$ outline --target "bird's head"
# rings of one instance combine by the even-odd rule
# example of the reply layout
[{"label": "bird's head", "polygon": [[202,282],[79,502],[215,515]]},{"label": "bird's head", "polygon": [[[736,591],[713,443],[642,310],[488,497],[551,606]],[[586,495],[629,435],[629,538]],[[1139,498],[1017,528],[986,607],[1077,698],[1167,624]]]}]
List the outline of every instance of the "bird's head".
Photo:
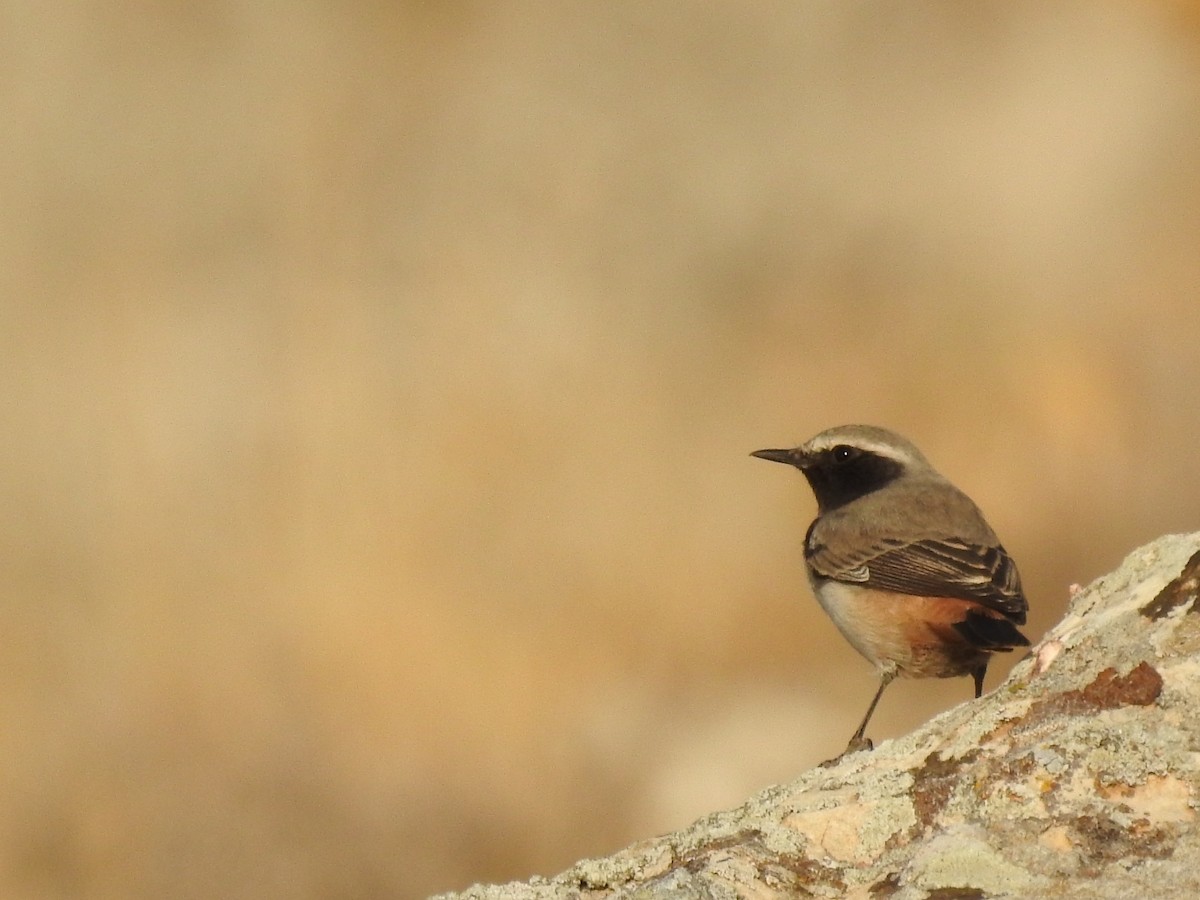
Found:
[{"label": "bird's head", "polygon": [[902,436],[881,428],[862,425],[848,425],[825,430],[800,446],[790,449],[768,449],[756,451],[751,456],[795,466],[804,474],[814,492],[821,512],[832,510],[873,492],[912,472],[932,470],[924,457],[914,445]]}]

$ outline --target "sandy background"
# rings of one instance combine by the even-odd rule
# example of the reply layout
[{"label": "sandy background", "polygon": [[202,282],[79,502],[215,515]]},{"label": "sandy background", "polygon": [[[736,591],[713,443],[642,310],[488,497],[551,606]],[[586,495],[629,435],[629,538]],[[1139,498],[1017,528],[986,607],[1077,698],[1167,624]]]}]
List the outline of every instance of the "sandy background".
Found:
[{"label": "sandy background", "polygon": [[[1062,613],[1069,582],[1087,582],[1153,536],[1200,527],[1200,12],[1195,3],[755,4],[229,1],[0,4],[3,129],[0,166],[0,896],[28,898],[401,898],[561,868],[735,802],[840,750],[871,696],[874,676],[821,615],[804,582],[799,545],[814,504],[800,476],[746,456],[854,420],[903,431],[983,506],[1025,575],[1035,638]],[[966,680],[894,685],[871,728],[877,739],[899,734],[971,693]]]}]

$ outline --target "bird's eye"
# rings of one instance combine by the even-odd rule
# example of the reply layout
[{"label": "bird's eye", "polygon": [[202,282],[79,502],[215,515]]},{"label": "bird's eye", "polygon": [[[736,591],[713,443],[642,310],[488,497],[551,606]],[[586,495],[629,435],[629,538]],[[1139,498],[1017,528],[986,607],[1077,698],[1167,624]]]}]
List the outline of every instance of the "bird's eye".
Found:
[{"label": "bird's eye", "polygon": [[833,460],[840,463],[845,462],[853,458],[855,454],[855,449],[847,445],[839,445],[832,448],[831,455]]}]

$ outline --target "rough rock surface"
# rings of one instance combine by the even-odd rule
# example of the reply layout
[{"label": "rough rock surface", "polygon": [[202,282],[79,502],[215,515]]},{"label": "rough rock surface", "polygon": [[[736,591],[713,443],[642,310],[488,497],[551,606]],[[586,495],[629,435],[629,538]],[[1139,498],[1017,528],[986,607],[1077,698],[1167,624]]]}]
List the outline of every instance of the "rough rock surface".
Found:
[{"label": "rough rock surface", "polygon": [[681,831],[638,843],[608,858],[583,861],[556,877],[498,886],[476,886],[456,896],[476,900],[576,897],[705,898],[746,897],[931,898],[1054,897],[1071,898],[1200,897],[1200,831],[1196,826],[1200,768],[1200,533],[1164,537],[1130,555],[1119,569],[1074,595],[1066,616],[994,692],[945,712],[911,734],[762,792],[737,809],[713,814]]}]

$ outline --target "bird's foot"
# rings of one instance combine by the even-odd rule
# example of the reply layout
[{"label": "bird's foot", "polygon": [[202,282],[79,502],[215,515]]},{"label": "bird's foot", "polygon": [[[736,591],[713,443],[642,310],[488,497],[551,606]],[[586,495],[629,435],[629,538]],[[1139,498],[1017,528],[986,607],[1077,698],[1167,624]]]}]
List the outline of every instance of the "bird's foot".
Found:
[{"label": "bird's foot", "polygon": [[820,767],[827,768],[839,763],[845,757],[860,751],[873,751],[873,743],[869,738],[863,737],[854,737],[849,743],[843,752],[832,758],[820,763]]}]

